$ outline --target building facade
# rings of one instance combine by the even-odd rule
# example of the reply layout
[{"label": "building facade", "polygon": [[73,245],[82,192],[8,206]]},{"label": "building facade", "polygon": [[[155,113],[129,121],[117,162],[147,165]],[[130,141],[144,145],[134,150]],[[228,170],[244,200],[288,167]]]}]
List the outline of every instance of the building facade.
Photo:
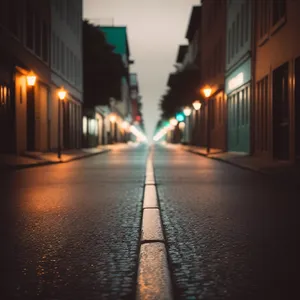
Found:
[{"label": "building facade", "polygon": [[[50,147],[50,90],[51,84],[50,61],[50,26],[51,22],[50,7],[50,1],[45,1],[29,0],[25,1],[7,0],[2,0],[0,4],[0,38],[1,42],[0,53],[0,152],[19,154],[23,154],[27,151],[47,151]],[[35,80],[28,81],[29,76]]]},{"label": "building facade", "polygon": [[272,0],[256,2],[254,24],[255,22],[255,93],[254,116],[254,148],[255,154],[271,159],[293,161],[300,156],[300,45],[299,36],[300,20],[298,12],[300,11],[300,2],[292,0],[284,0],[278,1]]},{"label": "building facade", "polygon": [[251,105],[252,93],[251,89],[252,69],[251,50],[252,50],[251,27],[251,5],[253,1],[247,0],[227,0],[227,17],[226,62],[225,85],[225,91],[227,98],[228,113],[227,130],[227,147],[228,151],[250,153],[251,131]]},{"label": "building facade", "polygon": [[[64,149],[81,148],[82,114],[83,95],[82,62],[82,0],[52,0],[51,4],[51,79],[52,83],[51,88],[51,132],[51,149],[57,148],[58,122],[59,117],[61,120],[61,127],[62,145]],[[57,92],[62,86],[67,92],[66,98],[61,104],[58,99]],[[58,117],[59,105],[61,105],[61,115]]]},{"label": "building facade", "polygon": [[121,81],[121,99],[114,99],[117,101],[112,101],[113,105],[114,105],[113,109],[116,113],[120,114],[120,117],[127,121],[131,123],[132,121],[131,114],[132,116],[132,111],[130,93],[130,66],[133,62],[130,59],[130,52],[127,33],[127,28],[124,26],[100,26],[99,29],[103,32],[108,43],[109,44],[115,47],[114,52],[122,57],[122,60],[127,70],[127,76],[124,76]]},{"label": "building facade", "polygon": [[206,146],[209,144],[210,147],[224,150],[227,146],[227,119],[226,100],[224,91],[225,71],[226,23],[226,0],[202,0],[201,48],[201,81],[202,91],[207,85],[211,90],[211,96],[203,102],[200,111],[200,146]]}]

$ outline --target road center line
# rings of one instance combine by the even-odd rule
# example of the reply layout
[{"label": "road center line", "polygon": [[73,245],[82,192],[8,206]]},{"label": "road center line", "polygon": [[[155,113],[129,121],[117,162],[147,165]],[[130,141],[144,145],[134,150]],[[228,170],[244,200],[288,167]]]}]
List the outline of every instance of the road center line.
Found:
[{"label": "road center line", "polygon": [[137,285],[137,292],[136,299],[141,300],[150,299],[173,299],[170,276],[167,259],[167,250],[165,244],[165,239],[162,228],[162,223],[160,215],[153,165],[153,149],[151,149],[147,161],[144,195],[143,202],[143,218],[142,222],[141,235],[138,272]]}]

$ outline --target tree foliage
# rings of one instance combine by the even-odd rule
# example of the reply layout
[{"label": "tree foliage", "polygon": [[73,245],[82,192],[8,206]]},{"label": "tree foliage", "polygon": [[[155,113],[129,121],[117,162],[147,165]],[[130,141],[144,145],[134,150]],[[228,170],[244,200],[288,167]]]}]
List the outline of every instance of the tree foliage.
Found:
[{"label": "tree foliage", "polygon": [[105,105],[109,104],[109,100],[112,96],[117,99],[121,99],[121,78],[127,75],[127,70],[123,64],[121,56],[113,52],[114,48],[113,46],[108,44],[103,33],[95,26],[85,20],[83,23],[83,53],[84,93],[84,99],[86,106]]},{"label": "tree foliage", "polygon": [[162,112],[161,118],[168,119],[175,115],[179,111],[185,106],[190,106],[194,100],[199,99],[200,95],[199,96],[200,76],[198,72],[192,72],[188,70],[184,70],[173,74],[172,79],[169,83],[169,89],[162,97],[160,101],[160,108]]}]

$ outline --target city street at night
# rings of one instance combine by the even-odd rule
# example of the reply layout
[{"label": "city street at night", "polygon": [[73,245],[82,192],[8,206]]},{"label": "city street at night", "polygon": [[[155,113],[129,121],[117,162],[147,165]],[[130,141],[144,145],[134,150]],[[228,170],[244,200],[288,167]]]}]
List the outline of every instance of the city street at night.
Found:
[{"label": "city street at night", "polygon": [[[2,276],[1,285],[1,299],[135,299],[138,274],[140,236],[147,157],[149,153],[147,146],[141,145],[137,147],[126,147],[93,157],[63,164],[1,173],[1,272]],[[292,295],[299,281],[297,273],[299,249],[297,245],[299,222],[297,206],[296,186],[283,183],[276,179],[187,152],[178,146],[168,146],[156,145],[153,150],[153,162],[170,272],[173,298],[178,299],[294,299]]]}]

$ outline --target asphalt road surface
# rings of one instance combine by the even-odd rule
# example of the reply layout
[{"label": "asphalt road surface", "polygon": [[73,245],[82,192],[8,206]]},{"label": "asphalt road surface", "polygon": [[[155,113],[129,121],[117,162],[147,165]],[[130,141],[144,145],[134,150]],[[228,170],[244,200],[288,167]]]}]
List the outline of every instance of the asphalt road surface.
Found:
[{"label": "asphalt road surface", "polygon": [[300,299],[298,288],[300,283],[299,262],[300,249],[299,245],[299,234],[300,226],[299,207],[300,195],[298,186],[284,184],[279,180],[238,168],[177,149],[167,149],[158,146],[155,152],[155,171],[164,227],[166,235],[175,294],[177,299],[254,299]]},{"label": "asphalt road surface", "polygon": [[73,299],[134,299],[135,293],[138,253],[143,191],[147,153],[146,146],[135,149],[124,149],[65,164],[33,168],[0,175],[1,181],[0,189],[1,207],[1,254],[0,267],[1,279],[0,284],[1,288],[0,299]]},{"label": "asphalt road surface", "polygon": [[[141,221],[143,190],[148,149],[144,147],[121,149],[120,150],[65,164],[41,167],[0,174],[0,236],[1,240],[0,281],[0,299],[49,299],[53,300],[84,299],[135,299],[139,237]],[[175,299],[254,299],[298,299],[299,273],[299,207],[300,195],[298,186],[209,159],[179,150],[155,146],[154,166],[171,271]]]}]

